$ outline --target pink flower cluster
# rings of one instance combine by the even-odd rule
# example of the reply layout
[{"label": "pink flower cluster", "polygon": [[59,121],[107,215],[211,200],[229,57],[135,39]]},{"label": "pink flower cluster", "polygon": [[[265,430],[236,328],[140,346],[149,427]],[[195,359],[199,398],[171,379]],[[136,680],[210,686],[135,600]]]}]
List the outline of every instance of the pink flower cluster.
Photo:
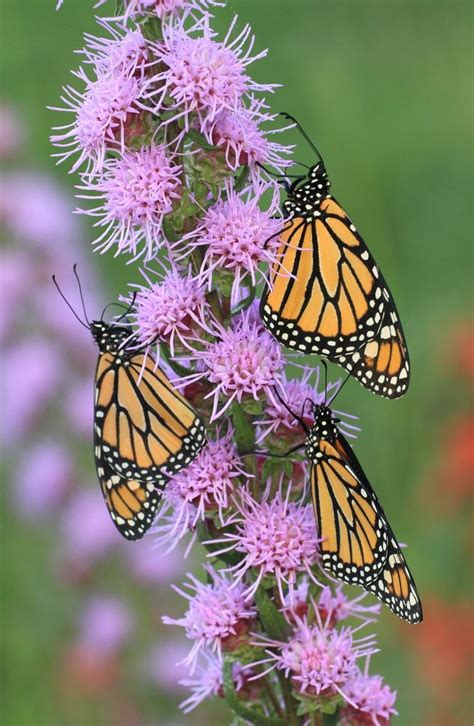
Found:
[{"label": "pink flower cluster", "polygon": [[[348,723],[386,724],[394,712],[394,693],[367,670],[370,656],[376,651],[374,636],[360,636],[360,630],[375,621],[379,607],[365,604],[362,597],[350,599],[341,586],[335,588],[319,566],[320,537],[308,491],[308,464],[298,450],[313,419],[313,404],[326,402],[338,391],[341,381],[320,382],[318,370],[287,371],[284,351],[260,321],[257,290],[278,256],[283,225],[278,177],[290,163],[291,149],[275,140],[279,129],[266,99],[277,86],[257,82],[250,73],[254,63],[267,54],[256,49],[251,27],[233,18],[226,33],[219,35],[213,28],[212,9],[221,3],[202,0],[127,0],[120,17],[99,22],[103,37],[87,35],[80,68],[73,73],[79,87],[67,86],[63,94],[64,110],[73,120],[52,136],[61,161],[70,160],[80,179],[77,196],[82,200],[79,212],[93,218],[96,235],[94,250],[124,255],[130,264],[142,258],[142,283],[133,283],[121,299],[131,306],[126,318],[142,347],[156,347],[158,361],[206,423],[208,443],[185,469],[170,477],[152,533],[156,548],[172,547],[190,534],[187,555],[198,540],[207,552],[208,564],[176,591],[188,601],[183,615],[163,618],[163,623],[181,627],[192,646],[179,665],[189,671],[178,680],[192,692],[181,705],[186,713],[210,696],[229,697],[229,690],[257,716],[288,715],[281,684],[284,679],[303,716],[333,706]],[[337,411],[340,428],[349,437],[359,432],[354,416]],[[161,669],[160,653],[154,655],[156,673]],[[249,722],[249,711],[238,715]]]}]

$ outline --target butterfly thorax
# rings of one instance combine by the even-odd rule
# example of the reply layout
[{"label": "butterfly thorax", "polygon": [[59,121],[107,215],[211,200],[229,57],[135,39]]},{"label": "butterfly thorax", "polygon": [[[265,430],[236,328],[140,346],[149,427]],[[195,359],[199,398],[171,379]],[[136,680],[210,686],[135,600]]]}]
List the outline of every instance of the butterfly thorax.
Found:
[{"label": "butterfly thorax", "polygon": [[322,439],[332,444],[336,442],[339,432],[332,412],[330,408],[323,404],[316,404],[314,407],[314,424],[309,433],[306,445],[306,453],[309,460],[315,462],[324,456],[320,446]]},{"label": "butterfly thorax", "polygon": [[321,215],[320,205],[323,200],[329,196],[330,182],[324,164],[321,162],[311,168],[308,175],[303,182],[297,181],[290,189],[286,200],[283,205],[283,209],[286,216],[293,217],[302,217],[309,221],[310,220]]},{"label": "butterfly thorax", "polygon": [[131,332],[128,328],[106,323],[102,321],[93,321],[90,326],[91,333],[101,353],[109,352],[115,354],[122,354],[123,358],[129,357],[126,348],[131,336]]}]

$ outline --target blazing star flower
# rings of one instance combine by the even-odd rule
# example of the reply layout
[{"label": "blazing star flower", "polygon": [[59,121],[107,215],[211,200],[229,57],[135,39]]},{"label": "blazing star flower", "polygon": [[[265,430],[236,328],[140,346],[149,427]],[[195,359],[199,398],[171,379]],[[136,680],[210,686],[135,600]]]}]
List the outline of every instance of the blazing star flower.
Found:
[{"label": "blazing star flower", "polygon": [[92,192],[93,196],[81,194],[79,198],[92,199],[101,203],[95,209],[79,211],[99,219],[94,225],[105,229],[94,243],[102,253],[116,246],[116,254],[127,252],[137,256],[143,252],[138,250],[143,242],[146,253],[146,259],[151,259],[156,251],[161,246],[160,235],[164,216],[172,211],[174,202],[180,197],[181,177],[182,168],[168,159],[163,146],[153,145],[136,151],[127,151],[118,159],[109,159],[104,162],[102,175],[96,181],[83,176],[85,184],[79,187],[84,192]]},{"label": "blazing star flower", "polygon": [[378,675],[370,676],[359,671],[346,685],[344,690],[350,705],[341,710],[341,726],[389,726],[393,715],[398,715],[394,707],[397,695],[396,691],[392,691],[388,685],[384,684],[382,677]]},{"label": "blazing star flower", "polygon": [[[167,16],[175,14],[182,10],[187,10],[200,11],[210,6],[222,6],[225,4],[214,0],[126,0],[126,7],[124,15],[125,19],[139,15],[157,16],[161,19],[166,18]],[[100,0],[95,4],[98,7],[106,3],[108,0]]]},{"label": "blazing star flower", "polygon": [[193,462],[185,469],[173,476],[168,486],[169,494],[173,496],[176,519],[176,526],[182,531],[186,531],[195,527],[198,521],[204,519],[208,511],[217,510],[221,523],[223,518],[223,511],[230,506],[229,495],[234,491],[236,479],[240,477],[248,478],[233,440],[233,433],[231,429],[226,435],[222,436],[218,430],[216,440],[209,440],[207,445],[201,451]]},{"label": "blazing star flower", "polygon": [[[280,372],[284,365],[284,359],[279,345],[260,323],[249,323],[248,315],[243,313],[232,328],[217,327],[218,340],[213,342],[202,341],[204,349],[196,350],[190,358],[198,361],[200,371],[183,379],[188,382],[204,379],[215,388],[205,397],[213,397],[212,422],[227,410],[234,400],[241,402],[245,397],[251,397],[256,401],[262,393],[273,398],[273,387],[278,384]],[[220,395],[225,400],[219,409]]]},{"label": "blazing star flower", "polygon": [[299,573],[307,573],[315,583],[319,584],[311,570],[318,561],[319,544],[312,506],[299,504],[288,500],[291,489],[289,484],[285,500],[280,491],[270,497],[269,490],[266,491],[264,500],[260,502],[254,500],[248,490],[241,489],[240,501],[236,501],[237,512],[226,521],[226,526],[232,527],[231,531],[225,532],[222,538],[211,540],[209,544],[227,544],[214,555],[234,551],[242,553],[243,557],[235,566],[228,568],[236,583],[240,582],[251,568],[257,575],[255,581],[247,589],[248,596],[252,595],[264,577],[273,577],[278,587],[282,603],[285,599],[284,588],[294,589]]},{"label": "blazing star flower", "polygon": [[130,317],[136,323],[136,331],[140,342],[146,345],[150,345],[156,341],[165,342],[170,346],[171,354],[175,356],[175,348],[176,338],[184,347],[188,346],[187,339],[193,336],[197,328],[207,329],[205,316],[209,306],[206,300],[205,291],[201,282],[193,277],[190,270],[187,275],[174,269],[164,275],[159,282],[153,282],[143,270],[142,274],[149,285],[131,285],[138,291],[133,293],[134,297],[134,305]]},{"label": "blazing star flower", "polygon": [[99,18],[97,22],[111,37],[95,36],[89,33],[84,34],[85,46],[78,54],[85,56],[85,62],[91,64],[98,73],[106,73],[123,72],[134,76],[143,77],[145,70],[149,65],[148,58],[147,43],[141,31],[137,28],[132,30],[126,29],[121,25],[114,24],[108,20]]},{"label": "blazing star flower", "polygon": [[234,651],[248,642],[248,631],[256,615],[256,608],[245,598],[245,587],[241,584],[232,583],[221,573],[208,566],[206,571],[213,581],[209,584],[204,584],[188,573],[189,583],[184,583],[191,593],[175,588],[177,592],[189,601],[189,606],[184,618],[176,619],[165,616],[162,619],[165,624],[179,625],[185,628],[186,636],[195,642],[185,662],[194,670],[198,653],[204,647],[209,647],[221,656],[222,651]]},{"label": "blazing star flower", "polygon": [[[278,235],[284,224],[279,218],[279,197],[278,190],[274,183],[261,184],[258,189],[250,188],[238,195],[234,192],[230,183],[226,183],[225,198],[208,209],[197,232],[198,236],[190,241],[189,249],[203,247],[204,253],[201,266],[200,277],[210,290],[217,272],[228,271],[232,276],[231,305],[235,305],[241,292],[241,285],[248,275],[253,286],[257,284],[258,265],[262,262],[273,263],[279,244]],[[273,196],[267,211],[262,211],[259,207],[262,195],[271,189]]]},{"label": "blazing star flower", "polygon": [[34,447],[25,451],[15,476],[12,488],[12,493],[16,506],[22,515],[34,520],[52,515],[60,505],[73,479],[72,463],[70,455],[66,448],[51,440],[37,442]]},{"label": "blazing star flower", "polygon": [[[203,652],[202,656],[204,663],[199,664],[193,677],[181,680],[180,683],[184,686],[191,689],[192,695],[179,705],[185,714],[190,712],[206,699],[213,696],[223,696],[223,660],[219,655],[207,652]],[[232,665],[232,673],[234,682],[234,686],[236,693],[242,692],[250,673],[237,662]]]},{"label": "blazing star flower", "polygon": [[132,615],[125,603],[112,597],[95,597],[87,605],[81,615],[79,626],[79,640],[82,646],[89,650],[97,651],[103,656],[119,651],[131,636],[134,626]]},{"label": "blazing star flower", "polygon": [[234,172],[240,165],[247,165],[254,181],[259,179],[261,172],[259,165],[268,165],[275,168],[281,173],[292,162],[286,157],[291,155],[293,147],[271,141],[269,137],[283,130],[278,128],[265,131],[261,128],[262,123],[275,121],[277,117],[266,112],[262,102],[252,99],[249,107],[236,108],[232,111],[226,110],[222,111],[208,124],[204,124],[202,131],[211,144],[221,147],[224,151],[227,164]]},{"label": "blazing star flower", "polygon": [[189,128],[191,115],[196,116],[202,128],[210,124],[223,109],[232,111],[240,108],[247,97],[254,92],[272,91],[275,86],[258,84],[247,75],[247,66],[266,55],[266,50],[254,56],[250,54],[254,44],[254,38],[248,25],[231,41],[237,20],[235,16],[223,41],[215,41],[216,34],[210,29],[207,16],[195,26],[200,36],[194,37],[185,30],[183,21],[163,25],[163,40],[153,46],[156,61],[165,66],[165,70],[155,75],[150,84],[148,98],[153,104],[155,113],[161,112],[165,97],[170,100],[174,111],[173,120],[181,118],[186,132]]},{"label": "blazing star flower", "polygon": [[373,621],[379,615],[381,607],[380,602],[369,606],[360,604],[366,597],[367,593],[364,592],[351,600],[343,591],[343,585],[338,585],[334,591],[328,586],[324,587],[321,592],[316,606],[320,614],[322,619],[329,627],[333,627],[337,623],[350,617],[354,617],[368,621]]},{"label": "blazing star flower", "polygon": [[135,67],[132,72],[119,66],[108,72],[100,72],[95,80],[91,80],[82,68],[73,73],[84,85],[84,92],[78,91],[69,85],[64,87],[61,98],[66,108],[51,107],[52,110],[74,114],[74,120],[67,125],[54,127],[53,130],[62,132],[51,136],[51,142],[61,150],[54,155],[61,163],[74,156],[78,156],[71,169],[72,173],[86,163],[86,173],[93,176],[102,170],[108,149],[117,149],[124,153],[125,149],[125,137],[127,125],[131,125],[142,107],[141,100],[144,87],[144,80],[134,76]]},{"label": "blazing star flower", "polygon": [[[277,396],[267,401],[264,409],[263,418],[257,422],[259,429],[257,441],[261,442],[268,436],[272,435],[276,442],[286,441],[304,437],[305,433],[297,419],[291,414],[290,410],[302,419],[310,429],[313,424],[312,408],[311,403],[320,404],[330,400],[337,392],[342,384],[340,380],[328,383],[326,387],[320,390],[320,369],[303,367],[301,378],[288,379],[284,374],[282,378],[282,393],[281,398],[287,403],[288,409]],[[340,430],[350,438],[355,438],[360,428],[353,423],[357,417],[342,411],[335,411],[338,417],[342,417],[339,423]],[[314,384],[310,382],[313,374],[317,375]]]},{"label": "blazing star flower", "polygon": [[356,631],[350,628],[344,628],[339,631],[323,626],[320,620],[310,624],[307,618],[296,618],[296,627],[287,642],[278,642],[260,635],[254,644],[272,649],[266,651],[270,658],[258,662],[270,664],[265,673],[275,668],[284,671],[286,676],[290,678],[295,689],[303,696],[325,696],[329,698],[339,693],[345,700],[351,702],[345,687],[357,672],[357,660],[375,653],[373,636],[356,639],[354,635]]}]

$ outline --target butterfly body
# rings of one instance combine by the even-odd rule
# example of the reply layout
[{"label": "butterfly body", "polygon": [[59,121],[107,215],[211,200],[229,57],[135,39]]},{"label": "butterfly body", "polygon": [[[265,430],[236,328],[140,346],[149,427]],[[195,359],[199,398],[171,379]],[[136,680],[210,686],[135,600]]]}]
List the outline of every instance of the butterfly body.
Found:
[{"label": "butterfly body", "polygon": [[338,579],[350,584],[356,584],[374,594],[400,617],[412,623],[422,622],[421,604],[414,581],[380,503],[353,451],[337,427],[337,420],[328,406],[321,404],[314,407],[315,422],[307,437],[306,454],[311,466],[311,491],[319,533],[322,539],[321,548],[322,567]]},{"label": "butterfly body", "polygon": [[409,384],[409,364],[407,348],[396,307],[388,287],[375,261],[349,217],[330,193],[330,183],[324,164],[320,162],[311,168],[306,178],[299,178],[290,187],[282,209],[288,220],[280,235],[280,246],[270,273],[270,284],[262,296],[261,315],[266,328],[286,347],[305,354],[318,354],[354,373],[355,378],[364,386],[376,394],[392,398],[403,395]]},{"label": "butterfly body", "polygon": [[161,491],[171,475],[188,465],[197,455],[205,442],[205,430],[202,422],[189,404],[150,357],[130,345],[132,336],[129,328],[94,320],[89,327],[99,350],[95,381],[94,443],[97,472],[106,504],[114,524],[125,538],[132,540],[141,538],[153,522],[161,497]]}]

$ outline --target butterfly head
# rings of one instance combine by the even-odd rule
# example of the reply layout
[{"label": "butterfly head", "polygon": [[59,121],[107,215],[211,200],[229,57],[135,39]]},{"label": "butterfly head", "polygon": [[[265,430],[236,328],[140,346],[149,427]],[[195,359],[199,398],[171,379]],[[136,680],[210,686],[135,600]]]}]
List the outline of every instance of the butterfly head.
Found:
[{"label": "butterfly head", "polygon": [[310,431],[308,438],[308,446],[316,445],[323,439],[330,442],[334,442],[338,435],[337,420],[329,407],[324,404],[314,404],[313,411],[314,419],[314,423]]},{"label": "butterfly head", "polygon": [[90,331],[101,353],[107,352],[111,352],[115,353],[123,350],[124,345],[130,337],[130,329],[103,322],[101,319],[97,321],[92,321],[90,325]]},{"label": "butterfly head", "polygon": [[287,216],[300,216],[304,218],[308,221],[321,215],[320,206],[320,202],[328,196],[331,183],[328,177],[324,164],[320,161],[309,169],[309,173],[302,182],[295,185],[289,190],[288,197],[283,205],[284,211]]}]

